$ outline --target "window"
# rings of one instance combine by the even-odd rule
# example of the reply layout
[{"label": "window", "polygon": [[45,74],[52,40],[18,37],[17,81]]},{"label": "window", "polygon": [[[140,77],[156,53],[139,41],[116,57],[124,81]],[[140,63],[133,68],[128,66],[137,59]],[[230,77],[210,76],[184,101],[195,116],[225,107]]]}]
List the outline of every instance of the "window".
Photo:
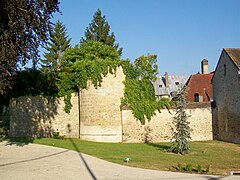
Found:
[{"label": "window", "polygon": [[196,93],[194,95],[194,102],[199,102],[200,98],[199,100],[199,95],[200,94]]},{"label": "window", "polygon": [[226,76],[226,64],[224,64],[224,71],[223,69],[224,73],[224,76]]}]

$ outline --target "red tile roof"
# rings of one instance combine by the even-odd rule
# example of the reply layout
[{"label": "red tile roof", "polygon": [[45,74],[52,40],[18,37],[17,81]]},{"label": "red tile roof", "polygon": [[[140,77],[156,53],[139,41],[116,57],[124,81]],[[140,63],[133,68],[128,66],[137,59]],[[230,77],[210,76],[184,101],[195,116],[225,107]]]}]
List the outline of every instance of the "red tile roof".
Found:
[{"label": "red tile roof", "polygon": [[187,86],[186,93],[185,97],[187,102],[194,102],[194,96],[195,94],[199,94],[199,96],[202,96],[203,100],[203,102],[207,102],[212,99],[212,87],[211,80],[213,76],[213,73],[209,73],[211,74],[197,74],[191,75],[189,79],[186,84]]}]

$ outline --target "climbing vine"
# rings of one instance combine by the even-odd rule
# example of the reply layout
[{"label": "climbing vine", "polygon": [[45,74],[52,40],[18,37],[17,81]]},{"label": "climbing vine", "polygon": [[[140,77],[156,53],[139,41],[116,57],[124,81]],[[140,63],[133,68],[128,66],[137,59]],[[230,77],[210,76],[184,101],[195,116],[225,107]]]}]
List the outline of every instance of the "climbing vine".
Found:
[{"label": "climbing vine", "polygon": [[169,105],[169,101],[157,101],[155,97],[154,88],[152,83],[156,78],[156,76],[158,69],[156,62],[157,55],[142,56],[135,60],[134,65],[128,60],[120,60],[119,54],[115,48],[96,41],[86,41],[72,48],[70,48],[65,51],[61,62],[62,70],[59,74],[60,79],[58,84],[59,88],[59,95],[64,97],[65,105],[65,110],[68,114],[71,109],[71,94],[87,87],[87,82],[90,81],[96,88],[101,86],[102,77],[107,75],[109,73],[115,73],[118,66],[122,66],[126,77],[124,83],[125,87],[124,92],[124,97],[121,101],[121,106],[126,105],[130,107],[136,119],[139,119],[142,124],[145,124],[145,119],[150,120],[155,113],[156,110],[160,110],[163,106],[168,107]]},{"label": "climbing vine", "polygon": [[71,103],[71,94],[80,90],[87,88],[87,82],[90,80],[95,87],[101,86],[102,77],[107,75],[109,73],[107,72],[114,73],[119,65],[120,67],[120,58],[116,48],[106,45],[100,42],[94,41],[88,41],[80,43],[82,44],[78,45],[73,48],[69,48],[64,52],[62,61],[61,62],[62,70],[59,74],[59,84],[58,82],[59,90],[59,95],[64,97],[65,106],[65,110],[68,114],[70,111],[72,106]]},{"label": "climbing vine", "polygon": [[135,118],[140,120],[141,124],[145,124],[146,118],[149,122],[154,114],[155,115],[156,110],[159,110],[164,107],[170,107],[170,101],[165,99],[159,102],[155,97],[155,93],[152,81],[156,80],[156,76],[158,69],[156,64],[156,60],[157,56],[155,55],[150,55],[146,56],[142,56],[135,60],[134,64],[132,64],[128,61],[123,62],[122,65],[126,76],[124,84],[125,86],[124,93],[124,97],[121,102],[121,107],[126,105],[130,107],[132,111]]}]

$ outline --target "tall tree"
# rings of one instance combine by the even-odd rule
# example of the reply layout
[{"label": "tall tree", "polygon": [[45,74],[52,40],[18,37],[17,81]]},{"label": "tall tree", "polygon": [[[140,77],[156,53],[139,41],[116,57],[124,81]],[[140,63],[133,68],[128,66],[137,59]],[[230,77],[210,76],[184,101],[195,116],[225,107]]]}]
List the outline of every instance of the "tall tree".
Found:
[{"label": "tall tree", "polygon": [[59,71],[60,67],[60,61],[62,58],[62,54],[69,46],[70,48],[70,43],[71,39],[69,38],[68,37],[66,28],[64,24],[58,20],[54,26],[54,27],[50,34],[50,40],[46,49],[48,52],[44,54],[44,60],[41,60],[44,72],[51,72],[56,73]]},{"label": "tall tree", "polygon": [[115,36],[113,32],[111,34],[110,31],[110,27],[107,21],[105,16],[103,16],[99,8],[95,13],[93,17],[93,19],[89,25],[90,26],[86,28],[85,36],[86,37],[81,39],[81,42],[92,40],[94,41],[98,41],[116,48],[118,51],[118,52],[120,56],[122,52],[122,48],[119,48],[119,45],[115,43]]},{"label": "tall tree", "polygon": [[177,95],[178,104],[177,109],[176,115],[175,115],[173,123],[175,126],[176,127],[172,129],[173,133],[173,137],[171,138],[175,141],[169,151],[182,154],[184,153],[188,153],[190,149],[189,144],[188,142],[191,137],[190,136],[191,129],[189,125],[190,124],[187,120],[187,116],[186,112],[184,108],[185,108],[186,101],[185,100],[185,94],[186,86],[183,86],[179,91]]},{"label": "tall tree", "polygon": [[10,81],[15,73],[17,69],[17,64],[20,63],[24,65],[29,60],[39,60],[38,47],[45,44],[49,36],[49,32],[51,28],[51,19],[54,12],[59,12],[58,4],[59,4],[58,0],[1,0],[0,3],[0,94],[2,94],[5,88],[10,85]]}]

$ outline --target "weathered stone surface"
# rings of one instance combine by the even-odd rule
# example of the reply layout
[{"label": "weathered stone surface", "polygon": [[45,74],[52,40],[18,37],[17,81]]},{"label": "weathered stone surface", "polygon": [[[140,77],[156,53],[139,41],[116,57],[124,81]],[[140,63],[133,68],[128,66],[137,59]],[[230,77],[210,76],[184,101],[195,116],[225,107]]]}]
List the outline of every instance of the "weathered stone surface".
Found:
[{"label": "weathered stone surface", "polygon": [[[174,127],[172,123],[177,109],[170,109],[171,115],[166,109],[162,109],[160,114],[157,111],[156,116],[152,117],[151,121],[146,123],[145,125],[141,125],[140,121],[136,120],[133,116],[130,110],[122,110],[123,132],[123,142],[162,142],[171,140],[171,128]],[[187,116],[189,116],[187,120],[190,122],[190,126],[193,131],[191,133],[191,140],[193,141],[212,140],[212,117],[210,105],[206,108],[186,109]]]},{"label": "weathered stone surface", "polygon": [[221,140],[237,143],[240,143],[240,85],[240,74],[238,68],[230,58],[224,49],[221,55],[212,81],[213,87],[213,96],[214,102],[213,115],[214,131],[215,137]]},{"label": "weathered stone surface", "polygon": [[10,110],[10,135],[14,137],[22,136],[29,137],[52,137],[53,132],[58,132],[62,136],[74,137],[78,137],[78,128],[79,124],[78,118],[78,114],[77,97],[73,95],[71,102],[73,106],[72,110],[69,114],[65,113],[64,109],[64,105],[63,98],[60,98],[53,100],[48,99],[41,96],[29,96],[27,97],[20,97],[16,99],[12,99],[10,105],[11,105]]},{"label": "weathered stone surface", "polygon": [[101,83],[101,87],[95,88],[90,82],[87,90],[81,90],[81,105],[80,107],[81,111],[80,116],[81,122],[80,126],[81,138],[87,140],[97,141],[120,142],[122,141],[122,132],[121,113],[120,109],[121,99],[124,95],[124,88],[123,81],[125,80],[125,76],[123,72],[122,68],[118,68],[116,74],[109,74],[105,77],[103,77],[103,82]]},{"label": "weathered stone surface", "polygon": [[[11,101],[10,114],[10,130],[11,136],[47,137],[51,137],[54,132],[59,132],[59,136],[73,137],[78,138],[80,132],[80,138],[86,140],[108,142],[146,142],[150,141],[155,142],[170,141],[172,124],[176,109],[171,109],[171,114],[166,110],[162,110],[160,114],[157,112],[150,122],[147,122],[146,125],[141,125],[140,122],[133,117],[131,110],[126,109],[121,111],[120,108],[121,98],[124,94],[124,87],[123,82],[125,78],[122,68],[118,68],[116,74],[108,74],[103,80],[101,87],[95,88],[92,86],[90,82],[87,90],[81,90],[80,95],[80,127],[79,124],[79,116],[78,95],[73,94],[71,99],[72,107],[71,112],[68,114],[64,112],[64,105],[63,98],[56,99],[56,101],[51,101],[41,96],[20,97]],[[193,109],[193,105],[187,109],[187,113],[189,116],[190,125],[193,130],[192,135],[192,140],[212,140],[212,124],[211,109],[209,104],[204,106],[195,104]]]}]

